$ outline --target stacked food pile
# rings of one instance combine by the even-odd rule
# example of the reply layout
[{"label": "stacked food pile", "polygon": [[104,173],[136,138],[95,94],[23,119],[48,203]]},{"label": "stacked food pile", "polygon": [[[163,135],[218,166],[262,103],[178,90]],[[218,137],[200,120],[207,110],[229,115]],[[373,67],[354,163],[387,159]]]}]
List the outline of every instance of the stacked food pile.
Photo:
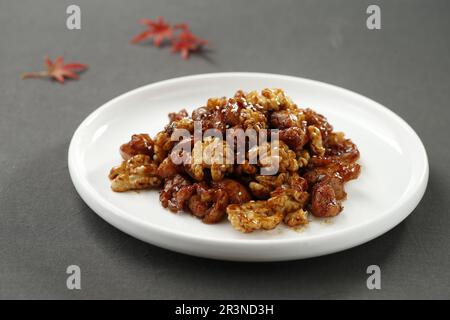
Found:
[{"label": "stacked food pile", "polygon": [[[300,108],[288,98],[281,89],[265,89],[260,93],[254,91],[247,93],[239,91],[231,98],[213,98],[208,100],[206,105],[194,110],[190,116],[185,110],[169,114],[169,124],[152,139],[148,134],[134,134],[129,142],[119,147],[124,160],[121,165],[112,169],[109,176],[113,190],[119,192],[160,187],[160,198],[162,205],[174,212],[188,211],[206,223],[217,223],[227,216],[233,227],[241,232],[251,232],[258,229],[272,229],[282,222],[292,227],[308,224],[308,212],[317,217],[334,217],[342,211],[342,202],[346,197],[344,183],[358,177],[360,170],[358,162],[359,152],[355,144],[340,132],[335,132],[325,117],[309,109]],[[265,130],[276,129],[279,137],[276,141],[266,134],[267,140],[240,153],[235,144],[238,139],[226,139],[232,129],[241,129],[246,132],[253,130],[259,133]],[[182,150],[185,162],[181,163],[174,161],[174,152],[180,157],[181,146],[189,146],[191,150],[204,150],[213,144],[234,161],[191,161],[196,158]],[[194,130],[199,122],[201,134],[213,128],[219,135],[205,137],[197,142]],[[189,136],[181,140],[173,139],[173,133],[178,130],[188,132]],[[263,169],[275,163],[278,171],[271,175],[263,174]],[[255,154],[265,154],[265,158],[254,157]]]}]

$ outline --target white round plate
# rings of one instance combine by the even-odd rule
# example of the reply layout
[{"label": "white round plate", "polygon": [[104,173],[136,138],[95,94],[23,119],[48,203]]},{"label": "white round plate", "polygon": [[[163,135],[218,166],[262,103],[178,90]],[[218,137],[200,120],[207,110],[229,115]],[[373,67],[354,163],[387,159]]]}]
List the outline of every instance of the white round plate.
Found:
[{"label": "white round plate", "polygon": [[[428,179],[428,163],[425,149],[420,139],[409,125],[394,113],[374,101],[355,93],[332,85],[310,80],[288,76],[257,73],[217,73],[191,76],[167,80],[142,87],[117,97],[99,108],[84,120],[75,133],[70,144],[68,161],[71,178],[79,194],[92,209],[105,220],[119,229],[139,239],[164,248],[196,256],[237,261],[274,261],[298,259],[327,254],[350,248],[368,241],[388,231],[408,216],[418,204],[424,193]],[[295,230],[280,225],[277,229],[244,234],[234,230],[226,219],[221,223],[214,225],[203,224],[200,220],[186,213],[174,214],[161,206],[158,191],[118,193],[111,191],[107,176],[111,167],[120,163],[119,146],[128,140],[133,133],[149,133],[152,137],[168,123],[167,113],[185,108],[189,111],[204,104],[209,97],[233,95],[236,90],[259,90],[266,88],[282,88],[301,107],[310,107],[326,116],[337,131],[342,131],[357,144],[360,150],[362,170],[359,178],[346,184],[348,198],[344,203],[344,210],[339,216],[326,220],[314,219],[306,228]]]}]

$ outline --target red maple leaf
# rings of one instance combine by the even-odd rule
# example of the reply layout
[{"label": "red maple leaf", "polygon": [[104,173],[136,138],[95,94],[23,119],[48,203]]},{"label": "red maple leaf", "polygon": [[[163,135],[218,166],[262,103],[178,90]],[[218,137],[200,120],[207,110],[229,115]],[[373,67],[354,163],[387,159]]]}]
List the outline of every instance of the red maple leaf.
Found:
[{"label": "red maple leaf", "polygon": [[188,59],[190,52],[195,52],[201,49],[203,46],[208,44],[208,42],[198,37],[191,33],[187,24],[179,24],[174,28],[182,29],[182,33],[178,34],[176,38],[172,40],[172,52],[180,52],[183,58],[184,59]]},{"label": "red maple leaf", "polygon": [[64,83],[65,78],[79,79],[79,74],[75,73],[83,70],[87,68],[87,65],[76,62],[69,63],[64,65],[64,60],[61,56],[56,58],[53,63],[46,55],[45,59],[45,63],[47,70],[43,71],[37,72],[26,73],[22,75],[22,79],[41,77],[47,77],[52,78],[56,80],[60,83]]},{"label": "red maple leaf", "polygon": [[147,26],[148,28],[139,34],[134,37],[131,41],[133,43],[139,43],[143,41],[148,39],[153,38],[154,43],[158,48],[165,39],[171,39],[173,35],[171,26],[161,17],[157,17],[157,21],[153,21],[148,19],[141,19],[139,22],[142,24]]}]

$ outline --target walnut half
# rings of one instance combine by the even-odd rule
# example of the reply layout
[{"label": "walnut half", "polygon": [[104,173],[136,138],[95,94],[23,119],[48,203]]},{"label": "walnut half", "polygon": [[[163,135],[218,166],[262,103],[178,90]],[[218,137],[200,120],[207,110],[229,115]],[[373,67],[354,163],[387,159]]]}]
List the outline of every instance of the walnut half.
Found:
[{"label": "walnut half", "polygon": [[227,210],[228,218],[234,228],[242,232],[247,233],[260,229],[268,230],[273,229],[282,221],[284,216],[281,212],[273,212],[267,205],[267,201],[251,201],[240,205],[236,204],[228,205]]},{"label": "walnut half", "polygon": [[125,161],[119,166],[112,168],[109,175],[109,179],[111,180],[111,187],[113,191],[120,192],[124,192],[130,190],[135,190],[146,189],[160,186],[162,181],[160,177],[157,176],[157,170],[158,166],[152,162],[150,156],[141,154],[138,154]]}]

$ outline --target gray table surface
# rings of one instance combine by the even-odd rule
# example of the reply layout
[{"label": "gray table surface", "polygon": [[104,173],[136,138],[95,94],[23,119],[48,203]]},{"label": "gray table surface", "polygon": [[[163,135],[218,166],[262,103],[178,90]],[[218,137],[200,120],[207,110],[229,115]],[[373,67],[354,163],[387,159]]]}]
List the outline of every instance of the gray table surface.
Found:
[{"label": "gray table surface", "polygon": [[[100,1],[0,0],[0,298],[113,298],[285,298],[450,298],[450,258],[449,254],[450,214],[450,163],[448,122],[450,118],[450,36],[450,1],[287,1],[162,0]],[[138,86],[178,76],[219,71],[248,71],[277,73],[311,78],[348,88],[382,103],[405,119],[417,132],[426,146],[430,163],[430,178],[426,194],[411,216],[394,229],[367,244],[337,254],[301,261],[259,264],[224,262],[192,257],[167,251],[134,239],[106,223],[85,205],[72,185],[67,168],[67,150],[73,132],[86,116],[109,99]],[[149,45],[129,46],[129,39],[141,29],[136,19],[161,15],[172,21],[189,21],[194,31],[211,42],[211,52],[185,61],[165,49],[159,50]],[[40,70],[45,53],[53,56],[64,54],[68,60],[77,60],[91,65],[80,81],[72,81],[63,86],[46,80],[20,80],[23,71]],[[366,7],[372,3],[381,5],[383,29],[370,32],[366,27]],[[77,31],[66,30],[66,6],[79,3],[82,11],[82,29]],[[79,265],[82,271],[82,290],[66,289],[66,266]],[[382,290],[368,290],[366,269],[371,263],[381,266]]]}]

